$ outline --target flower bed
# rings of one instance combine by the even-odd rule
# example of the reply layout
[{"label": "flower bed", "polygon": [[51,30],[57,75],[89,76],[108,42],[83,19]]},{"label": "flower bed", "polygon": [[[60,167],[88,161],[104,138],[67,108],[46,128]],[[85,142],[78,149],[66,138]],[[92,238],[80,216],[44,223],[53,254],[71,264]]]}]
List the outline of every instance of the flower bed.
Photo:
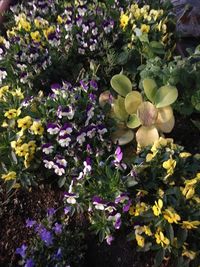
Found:
[{"label": "flower bed", "polygon": [[[175,49],[178,37],[175,31],[176,19],[170,2],[132,1],[67,1],[27,0],[10,8],[10,20],[5,20],[6,34],[0,36],[0,112],[0,221],[4,224],[11,223],[1,229],[6,232],[6,237],[2,238],[2,251],[1,264],[9,266],[99,266],[91,254],[94,247],[101,243],[96,259],[100,254],[99,265],[106,266],[187,266],[198,267],[200,263],[199,256],[200,250],[198,239],[200,220],[199,207],[200,201],[199,110],[199,68],[199,46],[189,52],[186,58],[181,58]],[[15,215],[19,221],[19,226],[14,226]],[[12,246],[12,232],[17,238]],[[19,227],[19,237],[15,234]],[[50,200],[45,204],[45,197]],[[19,211],[14,213],[16,206]],[[23,238],[22,228],[25,234]]]}]

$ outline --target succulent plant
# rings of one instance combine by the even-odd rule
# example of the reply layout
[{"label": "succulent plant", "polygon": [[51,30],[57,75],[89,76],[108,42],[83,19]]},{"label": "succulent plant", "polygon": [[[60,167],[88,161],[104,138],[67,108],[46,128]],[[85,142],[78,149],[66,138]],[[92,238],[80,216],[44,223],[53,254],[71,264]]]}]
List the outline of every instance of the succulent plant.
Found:
[{"label": "succulent plant", "polygon": [[159,139],[159,133],[170,133],[174,126],[175,122],[172,108],[170,105],[176,101],[178,94],[176,87],[167,85],[158,88],[156,82],[152,79],[148,78],[144,79],[142,83],[146,100],[144,100],[141,93],[132,89],[132,84],[128,77],[123,74],[117,74],[112,77],[111,82],[111,87],[118,93],[117,98],[114,98],[112,102],[112,112],[119,126],[115,133],[113,135],[113,140],[121,145],[126,144],[133,140],[134,136],[132,129],[138,128],[136,135],[136,141],[140,147],[144,147],[148,145],[152,145],[155,141]]}]

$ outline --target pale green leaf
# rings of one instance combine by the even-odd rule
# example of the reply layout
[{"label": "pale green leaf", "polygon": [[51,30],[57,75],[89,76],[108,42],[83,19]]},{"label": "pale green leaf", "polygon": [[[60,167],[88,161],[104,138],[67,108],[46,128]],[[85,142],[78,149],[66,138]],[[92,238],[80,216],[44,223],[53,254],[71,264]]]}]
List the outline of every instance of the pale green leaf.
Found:
[{"label": "pale green leaf", "polygon": [[139,119],[136,114],[133,114],[129,116],[127,123],[127,127],[131,128],[132,129],[139,127],[141,124],[140,120]]},{"label": "pale green leaf", "polygon": [[175,102],[178,96],[178,91],[176,87],[168,85],[164,86],[161,86],[163,87],[159,88],[155,96],[155,104],[157,108],[160,108],[168,106]]},{"label": "pale green leaf", "polygon": [[124,97],[130,92],[131,92],[132,88],[132,84],[128,77],[122,74],[116,74],[118,75],[114,75],[111,80],[111,85],[114,90],[120,95]]},{"label": "pale green leaf", "polygon": [[144,82],[142,82],[145,94],[150,101],[153,102],[154,102],[154,98],[157,91],[157,86],[154,80],[149,78],[147,78],[142,81]]}]

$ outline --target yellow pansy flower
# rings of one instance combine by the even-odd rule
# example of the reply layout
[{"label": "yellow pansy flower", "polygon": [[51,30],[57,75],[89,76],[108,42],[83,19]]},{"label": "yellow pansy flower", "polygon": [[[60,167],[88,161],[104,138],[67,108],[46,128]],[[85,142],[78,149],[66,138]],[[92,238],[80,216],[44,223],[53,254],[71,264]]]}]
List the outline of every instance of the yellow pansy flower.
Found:
[{"label": "yellow pansy flower", "polygon": [[31,127],[30,128],[31,131],[36,135],[42,135],[44,131],[44,129],[41,122],[39,121],[34,121]]},{"label": "yellow pansy flower", "polygon": [[35,18],[34,23],[36,27],[36,28],[41,29],[47,28],[49,24],[50,23],[46,20],[41,18],[37,19],[36,20]]},{"label": "yellow pansy flower", "polygon": [[18,29],[21,30],[22,29],[28,32],[31,30],[31,25],[30,24],[26,19],[26,18],[21,17],[18,23]]},{"label": "yellow pansy flower", "polygon": [[12,187],[14,189],[18,189],[22,186],[18,183],[15,183]]},{"label": "yellow pansy flower", "polygon": [[136,234],[136,240],[139,247],[144,247],[145,243],[145,241],[144,237],[138,234]]},{"label": "yellow pansy flower", "polygon": [[24,118],[20,119],[17,120],[18,126],[18,127],[23,129],[24,130],[30,128],[30,127],[32,124],[32,118],[29,116],[25,116]]},{"label": "yellow pansy flower", "polygon": [[191,156],[192,156],[192,154],[188,152],[181,152],[179,155],[180,158],[187,158]]},{"label": "yellow pansy flower", "polygon": [[33,141],[29,141],[28,144],[29,152],[31,155],[35,153],[36,147],[36,142],[32,140]]},{"label": "yellow pansy flower", "polygon": [[9,86],[4,86],[0,88],[0,100],[4,95],[4,94],[8,92],[9,88]]},{"label": "yellow pansy flower", "polygon": [[120,26],[122,29],[126,29],[125,28],[128,24],[129,20],[129,17],[125,14],[121,14],[120,19]]},{"label": "yellow pansy flower", "polygon": [[157,201],[155,201],[155,204],[152,208],[153,212],[155,216],[159,216],[162,212],[161,211],[163,206],[163,202],[162,199],[159,199],[157,203]]},{"label": "yellow pansy flower", "polygon": [[44,30],[43,29],[43,33],[46,39],[48,40],[48,36],[53,33],[55,32],[55,27],[51,26],[50,27]]},{"label": "yellow pansy flower", "polygon": [[184,256],[190,259],[190,260],[194,260],[197,254],[195,253],[197,252],[193,252],[195,251],[185,249],[182,253],[182,256]]},{"label": "yellow pansy flower", "polygon": [[149,226],[144,225],[143,228],[144,226],[144,233],[149,236],[152,236],[152,234],[151,230]]},{"label": "yellow pansy flower", "polygon": [[24,99],[24,95],[22,91],[21,92],[21,88],[20,88],[16,89],[16,90],[11,92],[12,96],[14,96],[20,99]]},{"label": "yellow pansy flower", "polygon": [[6,174],[2,174],[1,178],[6,181],[12,180],[16,179],[16,172],[12,171]]},{"label": "yellow pansy flower", "polygon": [[13,119],[19,116],[21,112],[21,110],[19,109],[12,109],[8,110],[6,113],[5,111],[4,117],[5,117],[9,119]]},{"label": "yellow pansy flower", "polygon": [[36,32],[31,32],[30,34],[33,41],[36,42],[36,43],[41,41],[41,36],[39,32],[40,31],[34,31]]},{"label": "yellow pansy flower", "polygon": [[200,226],[200,221],[183,221],[182,224],[182,228],[187,229],[189,230],[198,228],[199,224]]},{"label": "yellow pansy flower", "polygon": [[63,18],[59,15],[58,14],[57,20],[58,24],[62,24],[63,22]]},{"label": "yellow pansy flower", "polygon": [[12,38],[12,37],[16,36],[16,30],[15,32],[16,28],[12,28],[12,30],[7,30],[6,35],[7,33],[8,38]]},{"label": "yellow pansy flower", "polygon": [[156,243],[162,245],[160,246],[165,247],[169,245],[170,243],[169,239],[166,237],[164,235],[162,231],[158,231],[158,233],[157,231],[155,235],[156,241]]},{"label": "yellow pansy flower", "polygon": [[177,224],[179,220],[180,222],[181,218],[176,212],[175,212],[173,208],[170,207],[170,208],[164,210],[163,213],[164,218],[170,223],[170,224],[175,223]]},{"label": "yellow pansy flower", "polygon": [[141,203],[137,203],[135,207],[131,206],[129,210],[129,214],[131,215],[138,216],[140,215],[148,209],[148,205],[147,207],[146,203],[142,202]]},{"label": "yellow pansy flower", "polygon": [[24,164],[25,168],[29,168],[30,166],[30,164],[33,158],[33,155],[32,155],[28,153],[26,153],[24,161]]},{"label": "yellow pansy flower", "polygon": [[15,153],[20,157],[22,157],[26,155],[29,151],[29,148],[27,143],[24,143],[24,144],[19,147],[18,146],[15,150]]},{"label": "yellow pansy flower", "polygon": [[150,30],[150,26],[146,24],[142,24],[140,30],[141,28],[141,32],[144,33],[148,33]]},{"label": "yellow pansy flower", "polygon": [[174,172],[174,170],[176,166],[176,161],[172,159],[172,156],[170,156],[170,159],[166,161],[164,161],[162,165],[164,169],[165,168],[167,170],[167,174],[170,175],[172,175]]}]

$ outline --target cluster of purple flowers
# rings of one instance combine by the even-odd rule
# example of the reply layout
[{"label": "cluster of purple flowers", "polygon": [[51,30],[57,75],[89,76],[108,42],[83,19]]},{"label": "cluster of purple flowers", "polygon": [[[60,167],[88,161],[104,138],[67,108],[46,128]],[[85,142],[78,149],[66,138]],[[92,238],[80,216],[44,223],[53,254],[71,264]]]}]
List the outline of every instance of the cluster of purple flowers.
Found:
[{"label": "cluster of purple flowers", "polygon": [[59,176],[65,176],[69,175],[78,180],[82,179],[92,171],[92,158],[96,158],[111,149],[111,142],[106,137],[108,131],[104,124],[105,122],[105,117],[103,111],[98,108],[96,93],[98,89],[97,83],[93,80],[89,81],[81,81],[79,85],[73,87],[68,83],[63,83],[63,85],[56,84],[52,85],[52,93],[44,103],[47,116],[46,132],[46,136],[43,138],[44,142],[41,147],[43,154],[43,161],[44,165],[47,169],[52,170]]},{"label": "cluster of purple flowers", "polygon": [[[76,255],[73,245],[72,239],[74,238],[74,244],[76,241],[80,242],[80,238],[79,234],[71,233],[68,227],[67,213],[64,211],[61,217],[59,222],[55,219],[58,215],[57,210],[53,208],[49,208],[45,219],[38,223],[38,222],[32,219],[26,219],[26,227],[32,230],[35,234],[32,239],[33,239],[29,246],[23,244],[16,249],[16,254],[21,256],[20,266],[29,267],[35,267],[39,265],[44,266],[65,266],[70,267],[69,262],[78,260],[79,255]],[[76,248],[79,250],[81,248]]]}]

